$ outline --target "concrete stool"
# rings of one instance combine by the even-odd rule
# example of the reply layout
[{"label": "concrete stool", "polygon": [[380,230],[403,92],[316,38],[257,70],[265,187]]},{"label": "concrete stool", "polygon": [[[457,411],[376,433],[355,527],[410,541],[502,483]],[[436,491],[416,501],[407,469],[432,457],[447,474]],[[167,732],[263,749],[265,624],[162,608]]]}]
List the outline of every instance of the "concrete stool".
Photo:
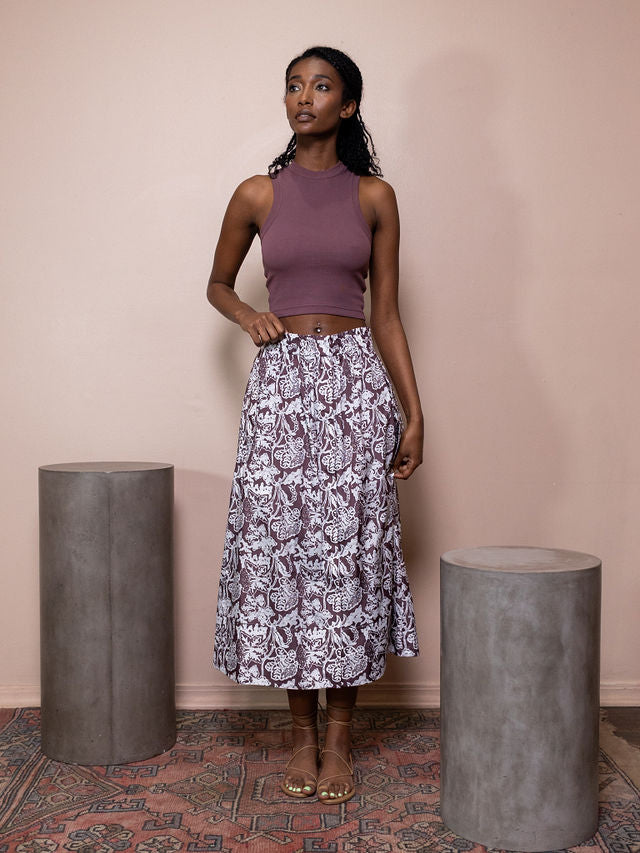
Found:
[{"label": "concrete stool", "polygon": [[172,562],[173,465],[151,463],[100,462],[41,466],[39,470],[42,730],[42,751],[55,760],[80,764],[120,764],[154,756],[173,746],[176,736],[174,685]]},{"label": "concrete stool", "polygon": [[517,547],[488,547],[448,552],[441,557],[441,813],[444,823],[460,836],[494,848],[533,852],[572,847],[592,837],[598,827],[598,754],[601,561],[593,556],[572,551]]}]

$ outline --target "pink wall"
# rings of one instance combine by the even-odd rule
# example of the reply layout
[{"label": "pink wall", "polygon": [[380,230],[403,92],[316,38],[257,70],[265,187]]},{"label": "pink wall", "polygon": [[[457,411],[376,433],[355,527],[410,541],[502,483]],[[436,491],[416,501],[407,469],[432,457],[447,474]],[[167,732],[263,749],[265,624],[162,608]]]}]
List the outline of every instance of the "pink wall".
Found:
[{"label": "pink wall", "polygon": [[[640,361],[638,261],[640,110],[640,5],[632,0],[395,0],[325,0],[320,11],[278,0],[204,1],[4,0],[0,6],[2,193],[2,489],[3,592],[0,603],[0,705],[25,704],[38,701],[37,466],[44,463],[111,458],[173,461],[177,468],[177,678],[181,705],[270,704],[284,697],[235,687],[209,665],[217,576],[242,391],[254,349],[247,337],[208,307],[203,296],[221,216],[233,188],[244,177],[263,170],[289,137],[281,102],[283,68],[294,53],[314,42],[335,44],[354,55],[365,76],[364,113],[376,141],[386,176],[397,189],[402,218],[402,306],[424,400],[427,440],[425,464],[412,481],[401,485],[406,554],[418,608],[422,658],[390,661],[386,678],[367,692],[367,701],[431,705],[438,702],[438,557],[445,549],[482,544],[525,544],[572,548],[597,554],[604,560],[602,702],[640,704],[640,573],[640,466],[638,368]],[[238,287],[257,304],[265,299],[257,245],[248,259]]]}]

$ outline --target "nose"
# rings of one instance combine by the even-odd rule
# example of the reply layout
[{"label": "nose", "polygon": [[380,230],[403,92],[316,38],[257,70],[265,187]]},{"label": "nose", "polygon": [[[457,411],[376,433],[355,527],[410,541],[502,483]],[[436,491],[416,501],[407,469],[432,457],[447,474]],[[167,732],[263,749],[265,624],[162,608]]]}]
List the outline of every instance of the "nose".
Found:
[{"label": "nose", "polygon": [[308,85],[300,88],[298,101],[299,105],[311,104],[313,100],[312,95],[313,90],[311,85]]}]

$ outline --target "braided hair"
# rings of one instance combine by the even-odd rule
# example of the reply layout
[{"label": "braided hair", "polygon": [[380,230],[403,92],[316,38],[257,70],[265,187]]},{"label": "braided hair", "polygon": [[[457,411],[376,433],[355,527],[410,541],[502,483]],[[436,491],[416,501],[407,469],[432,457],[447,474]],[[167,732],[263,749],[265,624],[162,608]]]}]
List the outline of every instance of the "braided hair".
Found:
[{"label": "braided hair", "polygon": [[[337,156],[355,175],[371,175],[383,177],[372,138],[360,114],[363,84],[361,72],[353,60],[340,50],[328,47],[316,46],[307,49],[300,55],[291,60],[285,72],[285,84],[293,66],[300,61],[312,57],[317,57],[327,62],[338,72],[343,84],[343,101],[356,100],[356,110],[352,116],[341,121],[337,139]],[[296,152],[296,135],[293,134],[284,152],[275,158],[268,168],[269,177],[273,178],[294,159]]]}]

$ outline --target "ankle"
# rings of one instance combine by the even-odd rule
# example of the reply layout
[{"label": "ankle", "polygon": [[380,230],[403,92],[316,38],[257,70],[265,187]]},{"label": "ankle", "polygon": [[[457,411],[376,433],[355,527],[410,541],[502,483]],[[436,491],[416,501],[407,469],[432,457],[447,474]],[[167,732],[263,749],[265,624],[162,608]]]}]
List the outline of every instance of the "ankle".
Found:
[{"label": "ankle", "polygon": [[351,733],[349,728],[330,724],[326,729],[324,741],[324,747],[330,750],[334,750],[342,754],[349,754],[351,747]]},{"label": "ankle", "polygon": [[350,727],[352,723],[353,708],[347,707],[335,706],[327,704],[326,708],[327,720],[327,725],[334,723],[335,724],[342,727]]},{"label": "ankle", "polygon": [[317,729],[317,713],[303,714],[297,714],[291,713],[292,727],[299,729]]}]

